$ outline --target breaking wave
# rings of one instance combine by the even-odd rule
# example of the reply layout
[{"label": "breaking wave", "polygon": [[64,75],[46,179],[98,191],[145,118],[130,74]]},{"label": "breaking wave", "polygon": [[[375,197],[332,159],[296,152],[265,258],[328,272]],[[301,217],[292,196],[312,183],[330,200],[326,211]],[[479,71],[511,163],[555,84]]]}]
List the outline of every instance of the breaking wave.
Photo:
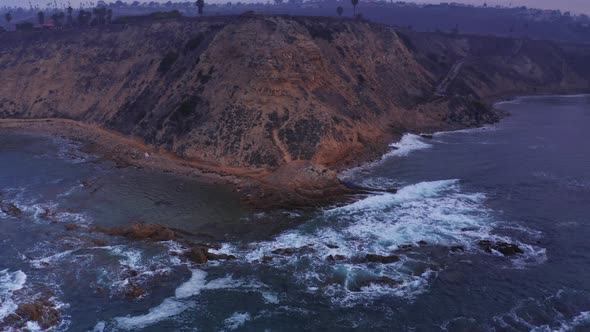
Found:
[{"label": "breaking wave", "polygon": [[[285,271],[312,292],[321,291],[331,300],[344,304],[354,304],[356,300],[385,295],[412,297],[426,290],[430,279],[445,266],[432,260],[429,254],[435,248],[442,248],[476,252],[481,251],[478,241],[487,240],[515,243],[513,239],[493,233],[498,224],[492,213],[484,204],[486,197],[483,193],[463,193],[459,179],[414,183],[402,188],[396,194],[386,193],[367,197],[351,204],[325,211],[308,223],[296,229],[281,234],[272,240],[250,244],[246,250],[226,244],[220,251],[233,254],[252,264],[266,264]],[[513,260],[513,265],[524,264],[544,259],[544,249],[517,242],[525,254]],[[379,255],[393,258],[385,264],[367,260],[367,255]]]},{"label": "breaking wave", "polygon": [[15,291],[21,290],[24,286],[26,282],[27,276],[24,272],[20,271],[10,272],[7,269],[0,271],[0,321],[2,321],[5,317],[14,312],[17,308],[17,304],[13,301],[12,297]]}]

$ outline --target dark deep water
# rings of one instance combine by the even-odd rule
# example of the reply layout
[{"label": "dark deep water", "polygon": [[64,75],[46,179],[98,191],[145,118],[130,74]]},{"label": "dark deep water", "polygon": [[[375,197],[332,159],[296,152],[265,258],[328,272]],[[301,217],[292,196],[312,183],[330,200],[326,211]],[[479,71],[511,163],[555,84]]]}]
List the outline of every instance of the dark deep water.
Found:
[{"label": "dark deep water", "polygon": [[[231,331],[373,330],[390,331],[590,331],[590,146],[585,142],[590,122],[590,96],[526,98],[497,106],[513,114],[497,125],[479,129],[437,134],[431,140],[408,134],[384,160],[343,174],[343,178],[374,187],[401,187],[397,194],[377,194],[343,207],[310,213],[282,212],[252,215],[239,206],[237,198],[228,190],[181,177],[130,169],[120,169],[81,153],[71,143],[39,137],[0,133],[0,201],[17,205],[25,213],[19,218],[0,213],[0,319],[10,314],[23,299],[19,294],[39,294],[48,290],[64,321],[57,330],[78,331]],[[238,256],[238,260],[195,265],[180,258],[181,244],[174,242],[137,242],[78,230],[67,231],[63,225],[112,226],[140,220],[210,234],[224,245],[220,251]],[[482,250],[480,240],[516,244],[524,253],[511,256]],[[375,254],[400,256],[400,261],[388,265],[364,261],[363,256]],[[130,283],[140,286],[148,292],[137,300],[124,295]],[[275,249],[294,248],[295,253],[280,255]],[[51,219],[42,216],[46,208],[57,212]]]}]

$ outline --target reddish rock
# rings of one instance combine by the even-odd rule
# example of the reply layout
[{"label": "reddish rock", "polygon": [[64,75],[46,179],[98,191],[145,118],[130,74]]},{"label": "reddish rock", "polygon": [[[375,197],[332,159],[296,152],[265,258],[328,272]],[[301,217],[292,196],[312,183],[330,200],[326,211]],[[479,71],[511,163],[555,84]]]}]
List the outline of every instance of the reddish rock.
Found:
[{"label": "reddish rock", "polygon": [[134,298],[138,298],[146,294],[145,290],[141,287],[135,284],[132,284],[130,283],[128,288],[125,294],[127,297]]},{"label": "reddish rock", "polygon": [[61,322],[61,318],[58,310],[57,310],[52,302],[46,299],[38,299],[36,301],[19,305],[15,313],[20,317],[23,324],[29,321],[36,321],[44,330],[59,325]]},{"label": "reddish rock", "polygon": [[198,248],[192,248],[192,249],[185,253],[184,256],[194,262],[198,264],[203,264],[208,262],[208,260],[207,255],[205,250]]},{"label": "reddish rock", "polygon": [[0,201],[0,210],[4,213],[11,216],[16,217],[20,217],[23,213],[24,212],[15,205],[11,203],[7,203]]},{"label": "reddish rock", "polygon": [[68,231],[76,231],[81,229],[82,228],[78,225],[74,224],[68,224],[63,227]]},{"label": "reddish rock", "polygon": [[152,224],[136,223],[128,227],[100,228],[94,228],[92,231],[113,236],[122,236],[134,240],[166,241],[172,240],[176,240],[176,233],[167,227],[157,224]]}]

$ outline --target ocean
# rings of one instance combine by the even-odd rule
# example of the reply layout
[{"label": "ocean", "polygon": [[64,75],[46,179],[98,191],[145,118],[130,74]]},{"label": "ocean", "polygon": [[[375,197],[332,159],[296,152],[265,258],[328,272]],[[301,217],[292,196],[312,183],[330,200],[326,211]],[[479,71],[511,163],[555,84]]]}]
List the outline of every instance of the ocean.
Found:
[{"label": "ocean", "polygon": [[[399,188],[396,193],[375,192],[344,206],[334,206],[312,211],[253,212],[240,204],[239,197],[230,189],[189,178],[131,168],[119,169],[112,163],[82,152],[76,142],[17,133],[0,133],[0,197],[5,211],[0,214],[0,328],[9,331],[24,327],[43,331],[44,325],[37,321],[10,321],[22,304],[44,299],[45,309],[60,316],[56,331],[366,331],[590,331],[590,146],[584,141],[590,124],[590,96],[524,97],[496,105],[511,114],[499,123],[481,128],[433,134],[432,138],[408,133],[379,160],[341,173],[342,180],[373,188]],[[141,241],[89,231],[94,228],[128,225],[135,222],[155,223],[204,235],[220,247],[210,252],[234,255],[237,259],[196,264],[182,256],[186,249],[181,241]],[[134,286],[142,289],[141,295],[129,295]],[[17,207],[22,213],[10,213],[8,206]]]}]

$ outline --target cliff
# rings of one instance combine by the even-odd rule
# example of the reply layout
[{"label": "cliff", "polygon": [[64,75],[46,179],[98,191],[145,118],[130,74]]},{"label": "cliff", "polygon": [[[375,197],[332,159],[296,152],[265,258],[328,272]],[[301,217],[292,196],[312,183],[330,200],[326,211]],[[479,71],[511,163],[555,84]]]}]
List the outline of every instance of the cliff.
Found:
[{"label": "cliff", "polygon": [[274,170],[283,165],[303,165],[301,161],[332,167],[343,167],[373,158],[403,133],[463,128],[497,121],[500,117],[487,105],[494,99],[511,95],[590,90],[590,47],[538,41],[422,33],[403,31],[363,21],[327,18],[244,15],[201,19],[184,19],[72,30],[5,34],[0,36],[0,118],[59,118],[75,120],[141,139],[147,144],[190,161],[200,161],[221,167]]}]

